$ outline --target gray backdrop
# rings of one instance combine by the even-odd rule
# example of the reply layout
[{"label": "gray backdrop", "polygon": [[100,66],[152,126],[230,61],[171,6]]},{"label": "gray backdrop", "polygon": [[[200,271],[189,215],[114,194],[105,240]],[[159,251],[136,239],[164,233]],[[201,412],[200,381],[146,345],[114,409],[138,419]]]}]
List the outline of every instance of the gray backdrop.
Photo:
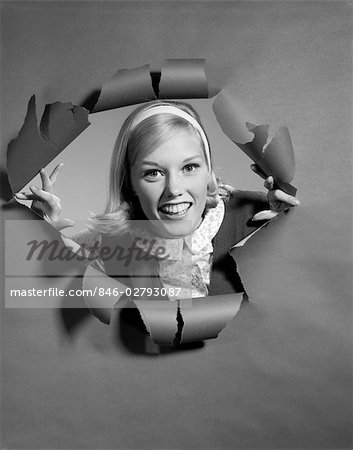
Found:
[{"label": "gray backdrop", "polygon": [[[351,29],[351,3],[338,1],[284,2],[34,2],[2,1],[2,47],[1,102],[2,156],[22,125],[29,97],[35,92],[40,115],[46,103],[61,100],[79,104],[118,68],[131,68],[150,62],[156,69],[165,58],[207,58],[210,85],[223,87],[227,82],[254,119],[289,126],[298,163],[295,180],[302,206],[260,233],[237,253],[240,272],[251,300],[217,339],[200,348],[148,356],[132,345],[134,332],[116,316],[109,328],[94,320],[82,309],[2,309],[1,340],[2,446],[6,448],[85,449],[166,448],[348,448],[352,447],[351,420],[352,357],[351,352],[351,208],[352,90]],[[32,218],[27,212],[15,205],[2,208],[4,219]],[[16,279],[31,287],[64,285],[62,280]],[[15,261],[21,250],[14,239],[9,251]],[[36,233],[28,226],[28,241]],[[43,238],[52,232],[43,226]],[[74,264],[65,270],[79,272]]]}]

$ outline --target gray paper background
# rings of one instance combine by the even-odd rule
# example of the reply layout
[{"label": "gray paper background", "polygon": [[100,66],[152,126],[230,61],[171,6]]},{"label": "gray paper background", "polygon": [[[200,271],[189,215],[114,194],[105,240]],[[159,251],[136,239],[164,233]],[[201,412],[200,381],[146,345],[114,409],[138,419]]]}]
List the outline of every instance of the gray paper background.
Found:
[{"label": "gray paper background", "polygon": [[[2,444],[3,448],[40,449],[130,449],[331,448],[352,448],[352,402],[351,295],[352,254],[351,193],[352,110],[351,3],[342,1],[220,2],[28,2],[2,1],[1,104],[2,156],[6,156],[6,146],[22,126],[29,97],[36,92],[40,115],[46,103],[61,100],[79,104],[119,68],[135,67],[149,62],[157,68],[165,58],[207,58],[210,85],[222,86],[226,83],[256,120],[289,126],[298,164],[294,181],[302,206],[265,229],[236,254],[243,280],[251,298],[217,340],[207,342],[203,348],[151,356],[129,350],[121,338],[121,323],[116,316],[109,328],[85,314],[85,310],[1,309],[1,398]],[[4,219],[28,219],[29,212],[15,206],[2,209]],[[41,280],[21,278],[18,282],[31,287],[43,287]],[[67,286],[67,280],[49,279],[48,286]],[[74,274],[81,271],[73,265],[67,272]],[[77,182],[84,176],[84,161]],[[21,253],[14,240],[13,253]],[[43,227],[43,238],[52,232]],[[79,287],[78,278],[70,283]]]}]

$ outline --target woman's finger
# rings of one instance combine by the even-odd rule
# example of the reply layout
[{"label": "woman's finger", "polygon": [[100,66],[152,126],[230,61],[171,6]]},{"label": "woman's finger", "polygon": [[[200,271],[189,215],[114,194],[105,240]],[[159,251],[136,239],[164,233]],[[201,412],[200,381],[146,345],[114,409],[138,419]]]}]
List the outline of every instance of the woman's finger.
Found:
[{"label": "woman's finger", "polygon": [[252,221],[269,220],[270,220],[278,216],[279,214],[279,212],[278,211],[270,210],[264,210],[258,213],[253,216]]},{"label": "woman's finger", "polygon": [[59,163],[54,169],[49,177],[50,181],[51,181],[52,185],[55,185],[58,176],[62,170],[64,164],[63,163]]},{"label": "woman's finger", "polygon": [[58,208],[59,204],[59,199],[54,195],[48,192],[43,190],[36,187],[30,187],[30,190],[36,195],[36,199],[41,201],[49,206],[49,208],[54,210]]},{"label": "woman's finger", "polygon": [[15,193],[14,195],[17,199],[22,200],[33,200],[38,199],[36,198],[38,197],[31,193],[30,194],[28,193],[23,192],[19,193]]},{"label": "woman's finger", "polygon": [[274,178],[272,176],[268,176],[270,177],[267,177],[264,183],[265,188],[269,189],[267,190],[272,190],[274,187]]},{"label": "woman's finger", "polygon": [[281,202],[286,204],[289,206],[297,206],[300,204],[299,200],[292,196],[279,189],[275,189],[269,193],[271,203],[272,202]]},{"label": "woman's finger", "polygon": [[265,179],[268,177],[257,164],[252,164],[250,167],[253,172],[254,172],[262,178]]},{"label": "woman's finger", "polygon": [[45,169],[43,168],[40,170],[40,174],[42,182],[42,190],[52,193],[53,191],[52,184],[50,179]]}]

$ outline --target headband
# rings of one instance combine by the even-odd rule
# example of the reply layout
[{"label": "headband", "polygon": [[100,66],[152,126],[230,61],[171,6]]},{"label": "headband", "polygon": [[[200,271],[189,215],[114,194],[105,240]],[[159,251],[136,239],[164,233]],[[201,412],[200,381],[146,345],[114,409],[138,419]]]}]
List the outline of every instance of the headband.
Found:
[{"label": "headband", "polygon": [[145,111],[133,122],[132,129],[136,128],[141,122],[148,118],[159,114],[163,114],[167,113],[182,118],[191,124],[199,133],[203,142],[205,150],[206,162],[208,166],[209,170],[211,170],[211,165],[210,150],[208,141],[206,135],[204,131],[200,125],[197,120],[188,113],[172,105],[159,105],[149,109]]}]

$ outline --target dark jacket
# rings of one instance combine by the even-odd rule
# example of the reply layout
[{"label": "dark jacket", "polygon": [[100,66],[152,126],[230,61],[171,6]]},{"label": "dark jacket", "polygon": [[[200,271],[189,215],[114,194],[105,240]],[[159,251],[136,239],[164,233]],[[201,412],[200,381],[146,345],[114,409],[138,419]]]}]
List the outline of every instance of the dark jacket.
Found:
[{"label": "dark jacket", "polygon": [[229,252],[230,248],[261,226],[265,221],[259,221],[253,222],[251,219],[256,213],[262,210],[269,209],[269,205],[265,194],[261,192],[235,191],[225,203],[225,215],[221,226],[217,234],[213,240],[213,261],[210,278],[209,295],[229,294],[235,292],[244,292],[244,288],[236,268],[236,264]]}]

